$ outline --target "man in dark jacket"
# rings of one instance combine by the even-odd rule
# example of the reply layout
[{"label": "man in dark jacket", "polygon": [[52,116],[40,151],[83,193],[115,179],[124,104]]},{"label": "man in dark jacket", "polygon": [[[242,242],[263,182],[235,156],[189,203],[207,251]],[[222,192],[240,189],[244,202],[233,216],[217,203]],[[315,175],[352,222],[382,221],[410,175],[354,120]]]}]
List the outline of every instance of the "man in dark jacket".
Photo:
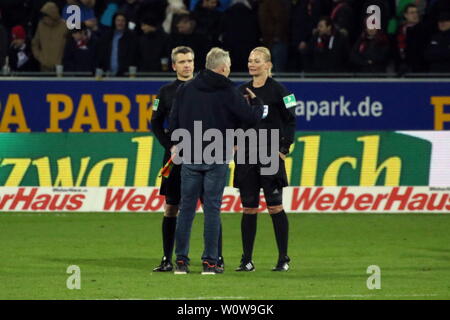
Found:
[{"label": "man in dark jacket", "polygon": [[426,24],[422,23],[418,8],[415,4],[408,4],[405,8],[403,14],[406,20],[399,28],[396,36],[397,54],[399,62],[399,70],[409,72],[424,72],[426,65],[424,58],[424,52],[429,41],[429,37],[430,31]]},{"label": "man in dark jacket", "polygon": [[4,66],[5,62],[5,59],[7,55],[8,41],[8,37],[6,29],[5,29],[1,23],[1,11],[0,13],[0,68]]},{"label": "man in dark jacket", "polygon": [[173,20],[174,27],[170,35],[168,48],[171,48],[181,46],[187,46],[192,48],[196,54],[195,57],[195,65],[200,66],[204,66],[208,43],[205,35],[194,32],[196,24],[195,20],[194,20],[190,14],[183,13],[174,15]]},{"label": "man in dark jacket", "polygon": [[353,40],[355,36],[355,28],[356,24],[355,21],[355,17],[353,9],[348,2],[348,0],[333,0],[334,4],[333,10],[331,12],[330,16],[333,23],[336,29],[345,33],[349,38]]},{"label": "man in dark jacket", "polygon": [[163,69],[164,66],[161,61],[162,58],[168,58],[168,53],[169,37],[158,22],[157,17],[152,14],[148,14],[141,20],[141,29],[143,33],[139,38],[138,59],[138,67],[140,71],[147,72],[155,72],[168,71]]},{"label": "man in dark jacket", "polygon": [[117,13],[113,19],[114,25],[113,29],[100,38],[97,49],[97,68],[110,71],[112,76],[123,76],[128,70],[129,66],[136,66],[137,44],[137,40],[135,34],[128,29],[128,22],[126,16],[121,13]]},{"label": "man in dark jacket", "polygon": [[426,22],[431,26],[432,30],[433,33],[437,31],[438,24],[441,13],[450,11],[450,1],[446,0],[428,0],[427,7]]},{"label": "man in dark jacket", "polygon": [[139,14],[142,10],[141,5],[141,1],[133,0],[125,0],[121,6],[119,7],[119,11],[125,14],[127,18],[127,19],[132,27],[131,29],[134,30],[140,28],[139,23]]},{"label": "man in dark jacket", "polygon": [[222,21],[222,40],[224,48],[230,52],[233,63],[233,71],[238,72],[247,72],[248,70],[247,64],[249,52],[254,48],[260,45],[259,39],[260,35],[257,12],[251,3],[246,0],[233,0],[231,5],[224,13]]},{"label": "man in dark jacket", "polygon": [[93,72],[95,63],[95,37],[92,32],[83,25],[82,29],[75,29],[71,30],[71,38],[66,43],[63,60],[64,70],[74,72]]},{"label": "man in dark jacket", "polygon": [[293,8],[291,12],[291,39],[292,53],[295,58],[294,64],[297,68],[303,70],[304,66],[300,52],[305,49],[313,34],[313,30],[317,25],[318,21],[321,16],[322,2],[319,0],[300,0]]},{"label": "man in dark jacket", "polygon": [[181,180],[181,203],[176,230],[176,253],[177,257],[175,274],[185,274],[189,272],[188,266],[189,262],[188,258],[190,234],[198,199],[202,196],[205,219],[204,230],[203,274],[211,274],[222,273],[223,269],[217,267],[219,230],[220,226],[220,207],[228,170],[227,160],[233,151],[225,148],[221,158],[215,153],[214,159],[203,159],[207,145],[202,137],[198,137],[198,130],[200,125],[200,131],[213,129],[224,137],[227,129],[237,129],[239,123],[243,122],[250,125],[256,123],[263,117],[264,109],[260,100],[248,89],[248,93],[259,106],[250,107],[234,85],[228,78],[231,64],[228,52],[218,48],[212,48],[206,58],[206,70],[199,73],[194,79],[179,87],[171,112],[169,128],[174,142],[181,133],[184,141],[174,148],[179,150],[182,159]]},{"label": "man in dark jacket", "polygon": [[386,72],[389,50],[389,41],[387,37],[381,29],[371,29],[367,28],[361,35],[353,47],[350,56],[350,61],[356,71],[363,73],[382,73]]},{"label": "man in dark jacket", "polygon": [[196,23],[195,33],[201,34],[205,38],[207,42],[207,47],[208,51],[219,44],[219,38],[221,25],[221,21],[223,13],[219,11],[218,7],[219,3],[217,0],[203,0],[198,3],[193,12],[193,17]]},{"label": "man in dark jacket", "polygon": [[26,32],[23,26],[19,25],[12,28],[11,33],[11,43],[8,50],[9,64],[11,70],[16,71],[37,71],[38,69],[37,61],[34,58],[31,51],[31,47],[29,42],[26,38]]},{"label": "man in dark jacket", "polygon": [[438,21],[438,25],[440,32],[434,35],[431,40],[425,53],[425,58],[429,64],[429,71],[438,73],[450,73],[450,12],[444,12],[440,14]]},{"label": "man in dark jacket", "polygon": [[301,51],[305,55],[304,60],[307,61],[305,67],[305,72],[326,73],[334,73],[347,71],[347,62],[350,51],[349,42],[346,35],[335,29],[330,18],[328,17],[322,17],[319,21],[316,32],[315,33],[307,47]]},{"label": "man in dark jacket", "polygon": [[288,59],[288,45],[289,17],[290,3],[285,0],[264,0],[260,3],[258,11],[260,27],[263,44],[270,49],[272,58],[274,72],[285,72],[286,70]]}]

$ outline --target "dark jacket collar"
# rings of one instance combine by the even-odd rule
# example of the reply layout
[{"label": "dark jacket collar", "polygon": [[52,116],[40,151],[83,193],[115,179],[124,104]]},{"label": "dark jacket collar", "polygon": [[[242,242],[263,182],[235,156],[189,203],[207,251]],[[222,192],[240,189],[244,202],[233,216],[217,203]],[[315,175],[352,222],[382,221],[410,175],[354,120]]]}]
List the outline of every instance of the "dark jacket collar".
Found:
[{"label": "dark jacket collar", "polygon": [[233,82],[226,77],[213,71],[207,69],[201,71],[195,78],[193,81],[195,87],[202,91],[213,91],[234,86]]}]

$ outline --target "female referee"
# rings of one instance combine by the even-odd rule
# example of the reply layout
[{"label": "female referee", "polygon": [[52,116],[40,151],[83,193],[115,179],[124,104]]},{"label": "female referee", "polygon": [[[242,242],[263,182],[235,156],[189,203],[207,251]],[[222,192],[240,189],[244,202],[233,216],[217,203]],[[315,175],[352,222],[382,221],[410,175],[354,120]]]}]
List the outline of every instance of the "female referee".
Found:
[{"label": "female referee", "polygon": [[284,161],[290,146],[294,141],[295,128],[296,124],[294,110],[296,99],[282,84],[272,79],[271,74],[272,65],[270,51],[264,47],[257,47],[251,51],[248,61],[248,67],[252,80],[238,87],[242,93],[246,95],[246,88],[252,90],[269,108],[268,116],[256,125],[253,129],[268,129],[268,134],[272,130],[279,130],[279,153],[280,159],[278,173],[271,175],[262,175],[260,171],[262,164],[236,164],[234,176],[234,186],[239,189],[243,207],[243,214],[241,222],[241,228],[243,251],[241,264],[235,271],[254,271],[255,267],[252,260],[253,247],[256,234],[260,189],[263,189],[268,211],[272,219],[279,256],[277,264],[272,271],[288,271],[290,259],[287,254],[288,246],[288,234],[289,226],[287,217],[282,204],[282,189],[288,184]]}]

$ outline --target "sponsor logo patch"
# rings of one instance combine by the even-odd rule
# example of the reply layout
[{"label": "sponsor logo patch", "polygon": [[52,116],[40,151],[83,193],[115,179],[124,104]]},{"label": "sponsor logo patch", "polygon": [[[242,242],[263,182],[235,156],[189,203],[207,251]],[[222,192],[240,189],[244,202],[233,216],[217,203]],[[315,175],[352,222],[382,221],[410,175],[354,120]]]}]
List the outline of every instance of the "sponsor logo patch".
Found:
[{"label": "sponsor logo patch", "polygon": [[282,98],[287,109],[288,108],[295,107],[297,105],[297,101],[294,94],[292,94]]}]

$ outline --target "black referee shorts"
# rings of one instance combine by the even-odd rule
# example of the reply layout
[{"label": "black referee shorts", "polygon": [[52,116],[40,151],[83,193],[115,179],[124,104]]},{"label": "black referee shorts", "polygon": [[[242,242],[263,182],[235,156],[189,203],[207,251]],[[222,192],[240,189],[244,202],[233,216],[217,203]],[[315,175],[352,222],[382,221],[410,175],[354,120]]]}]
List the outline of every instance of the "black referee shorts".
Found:
[{"label": "black referee shorts", "polygon": [[160,194],[165,196],[166,204],[173,205],[179,205],[181,197],[181,165],[174,165],[170,174],[168,178],[162,178],[160,190]]},{"label": "black referee shorts", "polygon": [[282,200],[283,198],[282,193],[283,187],[288,186],[286,172],[283,160],[280,160],[280,166],[278,172],[273,175],[261,175],[260,171],[260,167],[258,164],[250,165],[247,164],[243,165],[236,165],[234,176],[234,186],[239,188],[242,205],[246,208],[258,208],[259,205],[260,190],[262,187],[267,206],[273,206],[282,205]]}]

